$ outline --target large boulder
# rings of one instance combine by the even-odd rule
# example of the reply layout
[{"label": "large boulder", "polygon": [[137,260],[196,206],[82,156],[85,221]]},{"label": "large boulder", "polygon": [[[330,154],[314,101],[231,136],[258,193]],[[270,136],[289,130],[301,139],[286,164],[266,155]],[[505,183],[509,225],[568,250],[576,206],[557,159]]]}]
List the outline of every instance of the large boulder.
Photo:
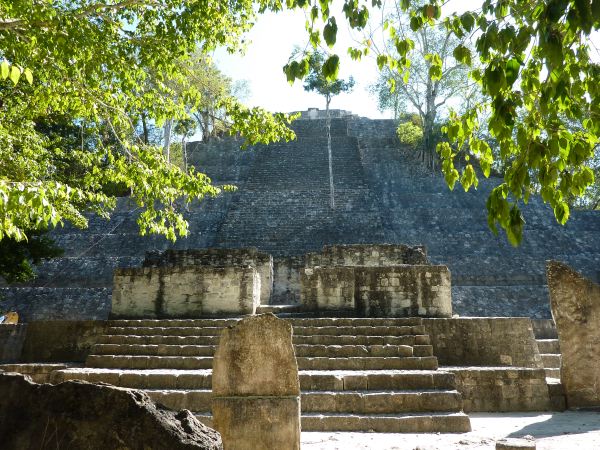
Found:
[{"label": "large boulder", "polygon": [[551,260],[547,264],[547,274],[552,313],[556,325],[562,357],[561,362],[561,380],[565,391],[568,408],[581,407],[600,407],[600,286],[585,278],[565,264]]},{"label": "large boulder", "polygon": [[145,393],[135,390],[79,381],[70,381],[55,385],[33,383],[23,375],[9,373],[0,375],[0,447],[5,450],[67,448],[74,450],[85,449],[177,450],[190,449],[222,450],[221,436],[214,430],[203,425],[187,410],[176,412],[155,404]]}]

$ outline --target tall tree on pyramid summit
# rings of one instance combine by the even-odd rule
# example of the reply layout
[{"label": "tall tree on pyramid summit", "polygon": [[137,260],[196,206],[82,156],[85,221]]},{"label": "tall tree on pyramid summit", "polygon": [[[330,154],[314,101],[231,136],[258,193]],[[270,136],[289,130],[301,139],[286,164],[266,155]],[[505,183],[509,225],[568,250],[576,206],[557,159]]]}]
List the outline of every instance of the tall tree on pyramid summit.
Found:
[{"label": "tall tree on pyramid summit", "polygon": [[303,87],[307,91],[314,91],[325,97],[326,105],[326,120],[327,140],[329,171],[330,193],[330,205],[331,209],[335,209],[335,194],[333,176],[332,154],[331,143],[331,128],[330,105],[332,98],[342,93],[350,92],[354,86],[354,80],[351,75],[348,80],[337,79],[337,71],[333,71],[327,66],[332,63],[322,51],[315,51],[308,57],[308,74],[304,81]]}]

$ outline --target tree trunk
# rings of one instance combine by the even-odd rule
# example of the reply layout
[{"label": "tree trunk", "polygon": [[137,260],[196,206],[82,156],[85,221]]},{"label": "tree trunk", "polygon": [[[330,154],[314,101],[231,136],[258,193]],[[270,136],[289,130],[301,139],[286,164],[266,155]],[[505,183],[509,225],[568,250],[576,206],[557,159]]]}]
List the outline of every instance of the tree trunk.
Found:
[{"label": "tree trunk", "polygon": [[164,152],[168,162],[170,162],[170,147],[171,137],[172,119],[168,119],[165,123],[164,128]]},{"label": "tree trunk", "polygon": [[182,138],[182,143],[181,141],[182,147],[183,156],[184,164],[184,170],[186,174],[188,173],[188,169],[187,150],[186,140],[185,133]]},{"label": "tree trunk", "polygon": [[331,99],[328,95],[326,98],[326,118],[327,140],[328,153],[329,173],[330,195],[330,206],[332,210],[335,209],[335,197],[333,175],[332,158],[331,135],[331,120],[329,108]]},{"label": "tree trunk", "polygon": [[426,105],[426,113],[424,117],[423,123],[424,141],[423,139],[424,147],[424,154],[427,168],[434,170],[435,168],[435,151],[434,144],[435,146],[434,137],[434,129],[436,113],[435,98],[435,94],[431,80],[429,81],[427,90]]},{"label": "tree trunk", "polygon": [[149,141],[149,130],[148,128],[146,114],[142,113],[141,117],[143,130],[143,143],[147,145],[148,145]]}]

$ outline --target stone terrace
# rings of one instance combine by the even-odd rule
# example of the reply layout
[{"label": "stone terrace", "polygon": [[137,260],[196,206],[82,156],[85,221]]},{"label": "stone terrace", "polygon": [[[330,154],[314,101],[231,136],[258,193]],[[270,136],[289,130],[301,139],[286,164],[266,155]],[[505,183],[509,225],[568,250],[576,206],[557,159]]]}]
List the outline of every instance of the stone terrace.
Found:
[{"label": "stone terrace", "polygon": [[[421,318],[393,319],[322,319],[299,318],[291,320],[294,329],[293,340],[300,373],[302,425],[303,431],[447,432],[470,431],[469,419],[462,411],[462,396],[455,388],[453,373],[440,370]],[[94,382],[106,382],[119,386],[144,389],[154,400],[175,409],[189,409],[210,426],[210,413],[213,357],[222,327],[235,323],[235,319],[198,319],[194,320],[150,320],[110,321],[108,329],[87,359],[85,368],[62,369],[50,373],[50,382],[59,382],[70,379],[81,379]]]}]

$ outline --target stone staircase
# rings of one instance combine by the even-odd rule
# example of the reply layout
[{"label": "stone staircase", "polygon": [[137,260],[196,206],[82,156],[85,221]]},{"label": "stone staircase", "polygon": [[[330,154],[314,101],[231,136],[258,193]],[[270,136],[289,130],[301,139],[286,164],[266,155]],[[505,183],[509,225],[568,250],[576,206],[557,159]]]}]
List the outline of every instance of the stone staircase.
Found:
[{"label": "stone staircase", "polygon": [[[294,335],[293,340],[297,357],[302,395],[302,430],[309,431],[441,432],[464,432],[470,430],[469,418],[462,411],[462,397],[455,387],[453,373],[441,371],[420,318],[391,319],[341,318],[293,318]],[[51,382],[79,379],[95,382],[106,382],[119,386],[143,389],[156,401],[177,409],[187,408],[210,426],[212,360],[222,328],[234,324],[237,319],[200,319],[196,320],[127,320],[111,321],[106,335],[102,336],[83,368],[68,368],[51,373]]]},{"label": "stone staircase", "polygon": [[545,320],[533,320],[532,322],[535,336],[539,351],[546,374],[546,378],[550,378],[560,380],[561,355],[556,327],[555,326],[553,320]]}]

